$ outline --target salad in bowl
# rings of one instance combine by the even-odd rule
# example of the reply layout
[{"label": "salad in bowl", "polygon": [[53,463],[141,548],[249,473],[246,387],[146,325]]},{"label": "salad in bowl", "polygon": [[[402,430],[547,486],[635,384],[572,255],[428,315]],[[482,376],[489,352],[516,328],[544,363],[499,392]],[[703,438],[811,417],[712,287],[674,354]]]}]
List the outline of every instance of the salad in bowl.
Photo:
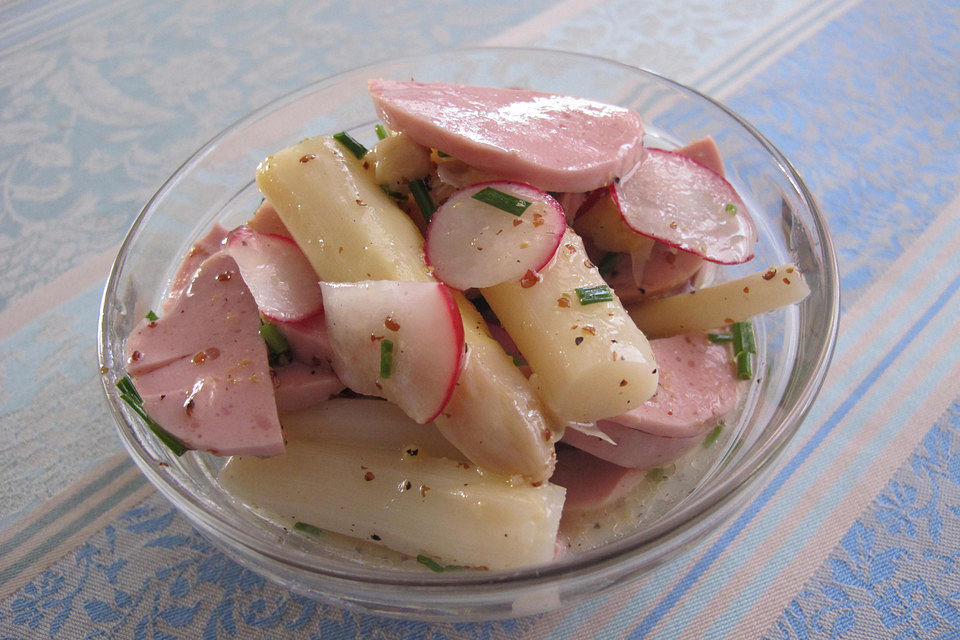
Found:
[{"label": "salad in bowl", "polygon": [[[476,584],[532,578],[594,560],[663,526],[684,530],[691,520],[669,522],[703,491],[703,483],[746,449],[773,436],[753,426],[777,416],[768,399],[794,384],[775,368],[783,352],[796,357],[796,311],[820,294],[821,263],[810,273],[800,253],[770,262],[762,203],[730,182],[721,129],[678,142],[650,135],[648,120],[635,108],[566,93],[443,81],[394,80],[370,73],[364,83],[378,122],[309,136],[261,157],[254,181],[199,230],[166,273],[161,289],[133,301],[123,332],[114,326],[106,365],[112,398],[150,443],[152,456],[135,455],[150,475],[167,476],[173,459],[189,482],[157,484],[170,495],[189,496],[186,512],[242,548],[241,557],[269,558],[263,568],[295,587],[289,575],[308,573],[336,583],[377,567],[384,579],[431,585],[434,579]],[[266,549],[258,528],[271,532],[281,550]]]}]

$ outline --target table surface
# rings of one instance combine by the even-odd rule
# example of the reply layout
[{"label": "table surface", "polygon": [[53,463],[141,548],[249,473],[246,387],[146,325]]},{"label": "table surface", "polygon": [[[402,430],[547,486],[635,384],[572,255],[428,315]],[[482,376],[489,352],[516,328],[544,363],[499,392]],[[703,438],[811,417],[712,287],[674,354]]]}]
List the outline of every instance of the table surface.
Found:
[{"label": "table surface", "polygon": [[[0,408],[0,631],[4,637],[238,638],[508,638],[960,638],[960,300],[960,5],[954,0],[650,0],[513,0],[508,3],[451,0],[316,2],[297,0],[174,3],[134,0],[0,1]],[[125,231],[149,196],[191,151],[252,108],[308,82],[370,61],[467,45],[519,45],[581,51],[652,69],[724,101],[772,140],[798,168],[822,207],[836,242],[842,279],[842,320],[837,351],[824,390],[792,445],[760,494],[725,527],[643,580],[564,611],[492,623],[427,624],[354,613],[292,595],[228,559],[199,535],[141,476],[122,451],[100,389],[95,343],[97,309],[106,274]]]}]

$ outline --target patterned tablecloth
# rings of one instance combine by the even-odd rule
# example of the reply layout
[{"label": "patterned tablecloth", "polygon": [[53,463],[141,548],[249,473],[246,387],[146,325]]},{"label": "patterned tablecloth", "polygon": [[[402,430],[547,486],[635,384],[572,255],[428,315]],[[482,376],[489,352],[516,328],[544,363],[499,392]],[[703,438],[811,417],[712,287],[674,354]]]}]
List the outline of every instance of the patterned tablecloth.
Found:
[{"label": "patterned tablecloth", "polygon": [[[6,0],[0,8],[0,436],[0,636],[15,638],[340,638],[950,638],[960,638],[960,204],[960,7],[955,0],[574,0],[326,2],[295,0],[172,3],[135,0]],[[399,55],[479,44],[536,46],[593,53],[661,72],[724,101],[763,131],[796,164],[823,208],[838,248],[843,290],[841,332],[834,362],[822,395],[768,485],[727,526],[638,583],[567,610],[494,623],[434,624],[389,620],[321,605],[278,588],[220,553],[146,483],[122,451],[101,393],[95,349],[96,314],[105,276],[123,234],[147,198],[193,149],[252,108],[312,80],[364,63]]]}]

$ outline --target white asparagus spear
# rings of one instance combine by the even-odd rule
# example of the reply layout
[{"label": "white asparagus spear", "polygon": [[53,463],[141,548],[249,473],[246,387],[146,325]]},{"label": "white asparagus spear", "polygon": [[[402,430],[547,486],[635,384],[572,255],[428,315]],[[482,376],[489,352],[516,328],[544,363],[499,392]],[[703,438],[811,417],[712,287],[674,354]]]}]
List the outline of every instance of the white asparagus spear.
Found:
[{"label": "white asparagus spear", "polygon": [[651,338],[665,337],[682,333],[703,332],[747,319],[799,301],[807,296],[810,290],[798,268],[790,263],[762,271],[737,280],[632,306],[629,310],[630,315],[639,327]]},{"label": "white asparagus spear", "polygon": [[[529,363],[545,405],[562,421],[591,422],[623,413],[640,405],[655,393],[657,385],[657,366],[648,342],[587,257],[581,238],[573,231],[567,228],[555,257],[535,278],[508,281],[495,286],[482,289],[482,293]],[[592,302],[587,294],[593,289],[604,301]]]},{"label": "white asparagus spear", "polygon": [[224,488],[254,508],[290,523],[301,522],[334,532],[376,542],[409,555],[425,554],[450,564],[505,569],[547,562],[553,558],[555,541],[565,492],[563,488],[545,482],[536,487],[526,481],[514,482],[455,460],[406,453],[401,450],[373,449],[323,441],[289,439],[285,454],[271,458],[233,457],[218,477]]}]

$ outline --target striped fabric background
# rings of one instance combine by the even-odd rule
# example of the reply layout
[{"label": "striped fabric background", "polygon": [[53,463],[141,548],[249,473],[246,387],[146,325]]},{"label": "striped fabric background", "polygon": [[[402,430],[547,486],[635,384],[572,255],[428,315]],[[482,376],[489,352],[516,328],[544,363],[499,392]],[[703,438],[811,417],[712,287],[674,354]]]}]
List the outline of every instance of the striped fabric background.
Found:
[{"label": "striped fabric background", "polygon": [[[0,265],[0,431],[8,444],[0,454],[0,636],[9,637],[720,638],[960,638],[960,279],[960,5],[945,1],[789,0],[648,2],[518,0],[509,4],[460,2],[328,3],[148,4],[136,1],[52,3],[22,0],[0,4]],[[139,207],[182,158],[230,121],[276,95],[329,73],[391,55],[473,44],[538,46],[583,51],[658,70],[726,102],[760,129],[791,159],[818,198],[838,245],[843,289],[843,317],[834,363],[820,398],[768,484],[725,528],[634,585],[564,611],[496,623],[439,625],[389,620],[319,605],[279,589],[224,557],[148,486],[120,449],[99,393],[94,340],[99,293],[118,243]]]}]

